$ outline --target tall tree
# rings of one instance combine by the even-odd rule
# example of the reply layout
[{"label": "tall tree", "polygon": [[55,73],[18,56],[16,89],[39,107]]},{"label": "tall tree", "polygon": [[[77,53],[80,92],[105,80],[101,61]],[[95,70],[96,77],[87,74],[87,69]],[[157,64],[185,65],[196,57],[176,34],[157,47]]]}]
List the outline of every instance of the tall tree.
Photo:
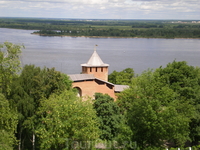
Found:
[{"label": "tall tree", "polygon": [[194,106],[196,110],[196,114],[195,117],[190,124],[190,137],[193,142],[193,144],[197,144],[200,139],[200,116],[199,118],[200,110],[200,69],[197,67],[187,65],[187,62],[183,61],[179,62],[173,61],[174,62],[168,64],[165,68],[160,67],[155,71],[157,72],[156,77],[159,81],[167,85],[174,91],[181,96],[182,100],[187,101]]},{"label": "tall tree", "polygon": [[110,97],[110,96],[106,94],[104,95],[101,93],[95,93],[94,108],[96,110],[99,121],[100,126],[99,127],[101,132],[100,137],[101,139],[106,140],[113,140],[115,136],[116,138],[118,131],[119,133],[120,125],[121,127],[122,116],[120,113],[120,109],[114,101],[114,99]]},{"label": "tall tree", "polygon": [[47,98],[53,93],[60,93],[65,90],[71,88],[71,82],[67,76],[55,70],[54,68],[50,69],[46,68],[42,69],[40,67],[36,67],[33,65],[25,65],[19,77],[14,79],[12,86],[10,96],[9,95],[10,103],[14,106],[12,107],[17,107],[17,108],[19,115],[19,120],[17,134],[17,138],[19,141],[19,149],[26,149],[24,148],[30,149],[35,146],[35,132],[36,116],[35,114],[40,104],[40,100],[43,98]]},{"label": "tall tree", "polygon": [[11,42],[5,42],[2,44],[0,44],[0,93],[2,93],[6,96],[9,94],[10,90],[10,88],[9,87],[12,81],[12,79],[20,70],[21,69],[20,64],[20,59],[19,59],[21,52],[21,48],[22,50],[23,46],[10,43]]},{"label": "tall tree", "polygon": [[[41,100],[41,106],[37,112],[40,119],[36,130],[36,134],[40,140],[40,149],[52,149],[57,150],[71,148],[75,148],[73,144],[76,144],[77,148],[81,148],[78,146],[86,146],[84,142],[89,141],[95,140],[98,138],[99,132],[97,118],[95,110],[93,108],[91,101],[83,101],[77,97],[76,98],[76,93],[68,90],[59,95],[55,94],[51,95],[48,99]],[[89,144],[87,149],[91,148]]]},{"label": "tall tree", "polygon": [[1,132],[0,141],[0,149],[3,150],[12,150],[17,143],[15,142],[17,142],[14,134],[15,134],[17,123],[17,116],[16,112],[11,109],[10,109],[8,100],[5,97],[1,92],[0,94],[0,134]]},{"label": "tall tree", "polygon": [[12,80],[17,74],[20,70],[20,61],[19,57],[21,52],[21,49],[23,46],[10,43],[11,42],[5,42],[2,44],[0,44],[0,121],[1,119],[0,126],[0,131],[1,135],[0,140],[0,148],[6,150],[13,149],[14,144],[16,144],[16,140],[14,134],[16,130],[17,122],[17,118],[16,111],[13,106],[12,108],[7,99],[7,98],[10,93]]},{"label": "tall tree", "polygon": [[[178,146],[183,145],[186,141],[190,139],[189,136],[190,131],[189,128],[189,124],[194,114],[194,107],[187,101],[183,99],[167,85],[159,81],[155,73],[151,71],[143,72],[139,77],[133,79],[130,88],[121,93],[119,97],[119,103],[120,107],[124,108],[125,113],[127,110],[127,116],[129,124],[133,132],[133,141],[137,141],[138,145],[144,149],[147,146],[155,147],[159,147],[163,145],[165,141],[174,141]],[[128,101],[128,103],[125,102]]]}]

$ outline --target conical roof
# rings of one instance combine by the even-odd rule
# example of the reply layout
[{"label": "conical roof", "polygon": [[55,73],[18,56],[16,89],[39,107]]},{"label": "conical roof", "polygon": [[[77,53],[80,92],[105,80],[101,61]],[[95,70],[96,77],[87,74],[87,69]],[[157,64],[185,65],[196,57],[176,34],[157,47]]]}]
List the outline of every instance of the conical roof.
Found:
[{"label": "conical roof", "polygon": [[103,63],[103,62],[96,51],[95,49],[92,55],[86,64],[81,64],[81,66],[96,67],[101,67],[110,66],[107,64]]}]

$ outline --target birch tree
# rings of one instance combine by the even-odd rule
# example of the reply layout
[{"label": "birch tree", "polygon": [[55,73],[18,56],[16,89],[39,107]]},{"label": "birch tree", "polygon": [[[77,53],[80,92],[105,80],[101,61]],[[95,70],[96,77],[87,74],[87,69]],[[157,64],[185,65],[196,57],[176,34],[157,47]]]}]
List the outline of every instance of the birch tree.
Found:
[{"label": "birch tree", "polygon": [[9,42],[5,42],[2,44],[0,44],[0,93],[3,93],[6,97],[9,93],[10,92],[10,88],[9,87],[12,81],[12,78],[19,73],[19,72],[21,68],[20,62],[20,58],[21,50],[24,46],[15,44]]}]

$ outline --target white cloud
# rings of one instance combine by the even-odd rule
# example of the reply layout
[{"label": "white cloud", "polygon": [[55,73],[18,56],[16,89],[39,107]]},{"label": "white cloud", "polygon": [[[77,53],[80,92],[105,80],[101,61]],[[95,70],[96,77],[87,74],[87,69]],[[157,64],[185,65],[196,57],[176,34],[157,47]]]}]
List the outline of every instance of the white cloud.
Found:
[{"label": "white cloud", "polygon": [[[60,17],[60,18],[64,17],[69,18],[73,17],[84,18],[110,18],[117,19],[121,18],[132,19],[178,19],[178,18],[185,19],[200,19],[200,0],[0,0],[0,12],[1,16],[26,17]],[[183,16],[187,17],[188,18],[183,18]],[[190,13],[193,12],[193,15]]]},{"label": "white cloud", "polygon": [[107,8],[103,6],[101,7],[99,8],[101,9],[105,9]]}]

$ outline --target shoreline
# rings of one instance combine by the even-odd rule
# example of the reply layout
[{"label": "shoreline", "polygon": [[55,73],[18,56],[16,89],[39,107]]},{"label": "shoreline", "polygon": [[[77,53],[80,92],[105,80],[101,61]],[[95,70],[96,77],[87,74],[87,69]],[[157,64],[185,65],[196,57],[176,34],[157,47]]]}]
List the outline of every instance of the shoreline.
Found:
[{"label": "shoreline", "polygon": [[[66,37],[76,37],[74,38],[78,37],[91,38],[117,38],[115,39],[119,38],[124,39],[122,38],[126,39],[124,38],[129,39],[131,38],[136,39],[143,39],[141,38],[146,39],[200,39],[200,38],[175,38],[177,37],[173,38],[168,38],[156,37],[158,38],[154,37],[123,37],[109,36],[78,36],[64,35],[47,35],[43,34],[41,35],[38,33],[36,33],[32,32],[31,34],[42,36],[51,36]],[[7,28],[5,29],[10,29],[25,30],[31,30],[36,31],[38,30],[31,29],[27,29],[13,28]],[[4,28],[5,27],[0,27],[0,28]]]},{"label": "shoreline", "polygon": [[36,33],[30,33],[32,34],[42,36],[50,36],[65,37],[76,37],[74,38],[78,37],[91,38],[125,38],[123,39],[128,38],[126,39],[130,38],[129,39],[131,38],[140,39],[138,38],[142,39],[140,38],[147,39],[200,39],[200,38],[162,38],[148,37],[120,37],[112,36],[114,37],[110,36],[77,36],[63,35],[48,35]]}]

